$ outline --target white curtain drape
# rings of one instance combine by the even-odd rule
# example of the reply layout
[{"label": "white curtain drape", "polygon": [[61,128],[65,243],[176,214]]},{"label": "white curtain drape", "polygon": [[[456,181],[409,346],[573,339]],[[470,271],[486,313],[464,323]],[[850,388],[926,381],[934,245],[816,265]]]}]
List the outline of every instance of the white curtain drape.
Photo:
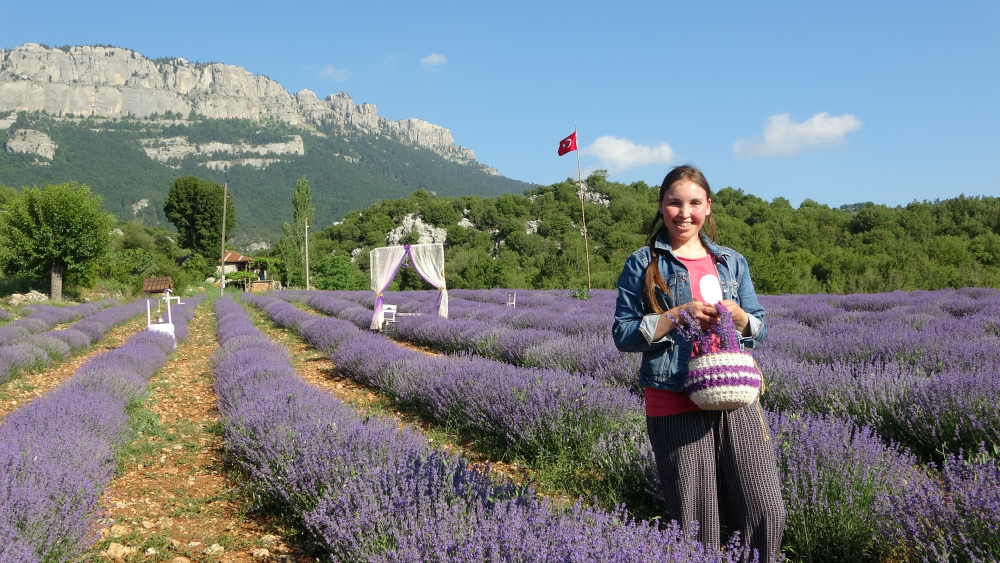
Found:
[{"label": "white curtain drape", "polygon": [[370,327],[371,330],[381,330],[384,320],[383,306],[384,302],[383,293],[393,280],[406,257],[409,256],[414,268],[421,277],[440,291],[437,302],[439,316],[448,318],[448,296],[445,281],[443,243],[399,246],[393,246],[374,249],[370,252],[371,289],[376,293],[376,299],[373,317]]},{"label": "white curtain drape", "polygon": [[410,245],[409,250],[409,255],[414,268],[426,281],[439,290],[438,305],[438,314],[442,317],[448,318],[448,295],[445,283],[444,267],[445,263],[443,245],[442,243],[426,244]]},{"label": "white curtain drape", "polygon": [[392,281],[407,254],[407,246],[391,246],[374,249],[370,252],[370,264],[371,288],[376,294],[376,300],[373,318],[370,326],[370,330],[381,330],[384,318],[383,309],[384,298],[382,294]]}]

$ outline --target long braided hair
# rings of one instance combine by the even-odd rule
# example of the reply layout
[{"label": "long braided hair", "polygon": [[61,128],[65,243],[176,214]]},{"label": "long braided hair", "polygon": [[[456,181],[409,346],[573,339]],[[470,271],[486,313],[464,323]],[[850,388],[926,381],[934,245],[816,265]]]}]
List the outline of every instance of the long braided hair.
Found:
[{"label": "long braided hair", "polygon": [[[706,179],[701,171],[691,165],[682,165],[674,168],[667,174],[660,188],[656,215],[648,227],[649,233],[647,243],[651,253],[651,261],[645,272],[643,281],[644,293],[654,314],[666,312],[657,296],[656,289],[660,290],[672,297],[661,274],[658,262],[660,252],[655,247],[655,241],[662,231],[666,228],[660,208],[666,194],[674,183],[685,179],[705,189],[707,199],[711,200],[712,192]],[[713,213],[709,214],[707,221],[709,229],[709,236],[712,241],[717,240],[717,231]]]}]

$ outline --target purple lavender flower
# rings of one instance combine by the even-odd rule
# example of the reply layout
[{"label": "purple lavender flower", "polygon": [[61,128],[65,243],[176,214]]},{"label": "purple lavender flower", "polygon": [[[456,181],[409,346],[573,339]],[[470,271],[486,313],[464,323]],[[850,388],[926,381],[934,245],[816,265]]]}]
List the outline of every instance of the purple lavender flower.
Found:
[{"label": "purple lavender flower", "polygon": [[89,336],[81,332],[71,328],[61,330],[48,332],[47,334],[59,339],[66,343],[74,353],[87,348],[91,347],[91,340]]},{"label": "purple lavender flower", "polygon": [[908,549],[924,561],[949,561],[970,562],[995,561],[1000,554],[1000,468],[995,451],[990,454],[982,448],[977,455],[967,458],[957,455],[949,455],[939,469],[931,464],[929,477],[921,476],[880,495],[879,529],[891,541]]},{"label": "purple lavender flower", "polygon": [[784,494],[788,516],[785,542],[794,547],[793,553],[804,560],[817,561],[822,560],[843,561],[880,560],[894,545],[881,539],[875,533],[877,522],[875,499],[877,495],[900,488],[920,476],[913,456],[895,446],[886,446],[871,428],[859,428],[847,421],[806,415],[769,414],[769,424],[783,476]]}]

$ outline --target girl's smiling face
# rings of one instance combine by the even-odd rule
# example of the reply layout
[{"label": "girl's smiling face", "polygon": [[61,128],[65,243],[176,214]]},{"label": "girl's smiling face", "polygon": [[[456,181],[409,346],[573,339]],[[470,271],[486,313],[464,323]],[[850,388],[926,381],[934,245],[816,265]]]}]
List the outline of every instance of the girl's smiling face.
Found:
[{"label": "girl's smiling face", "polygon": [[690,180],[682,179],[676,182],[668,189],[660,203],[660,210],[673,247],[682,246],[691,239],[697,237],[711,211],[711,201],[707,196],[705,189]]}]

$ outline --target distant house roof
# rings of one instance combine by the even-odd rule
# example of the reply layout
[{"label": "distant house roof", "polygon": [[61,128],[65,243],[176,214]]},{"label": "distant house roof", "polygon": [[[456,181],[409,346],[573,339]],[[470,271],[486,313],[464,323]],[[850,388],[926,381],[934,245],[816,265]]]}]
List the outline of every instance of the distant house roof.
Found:
[{"label": "distant house roof", "polygon": [[149,293],[161,293],[168,290],[173,292],[172,277],[152,277],[150,278],[145,278],[142,291]]},{"label": "distant house roof", "polygon": [[253,261],[253,259],[249,257],[244,256],[236,252],[231,251],[227,251],[224,257],[224,262],[228,264],[235,263],[240,263],[244,262],[248,263]]}]

